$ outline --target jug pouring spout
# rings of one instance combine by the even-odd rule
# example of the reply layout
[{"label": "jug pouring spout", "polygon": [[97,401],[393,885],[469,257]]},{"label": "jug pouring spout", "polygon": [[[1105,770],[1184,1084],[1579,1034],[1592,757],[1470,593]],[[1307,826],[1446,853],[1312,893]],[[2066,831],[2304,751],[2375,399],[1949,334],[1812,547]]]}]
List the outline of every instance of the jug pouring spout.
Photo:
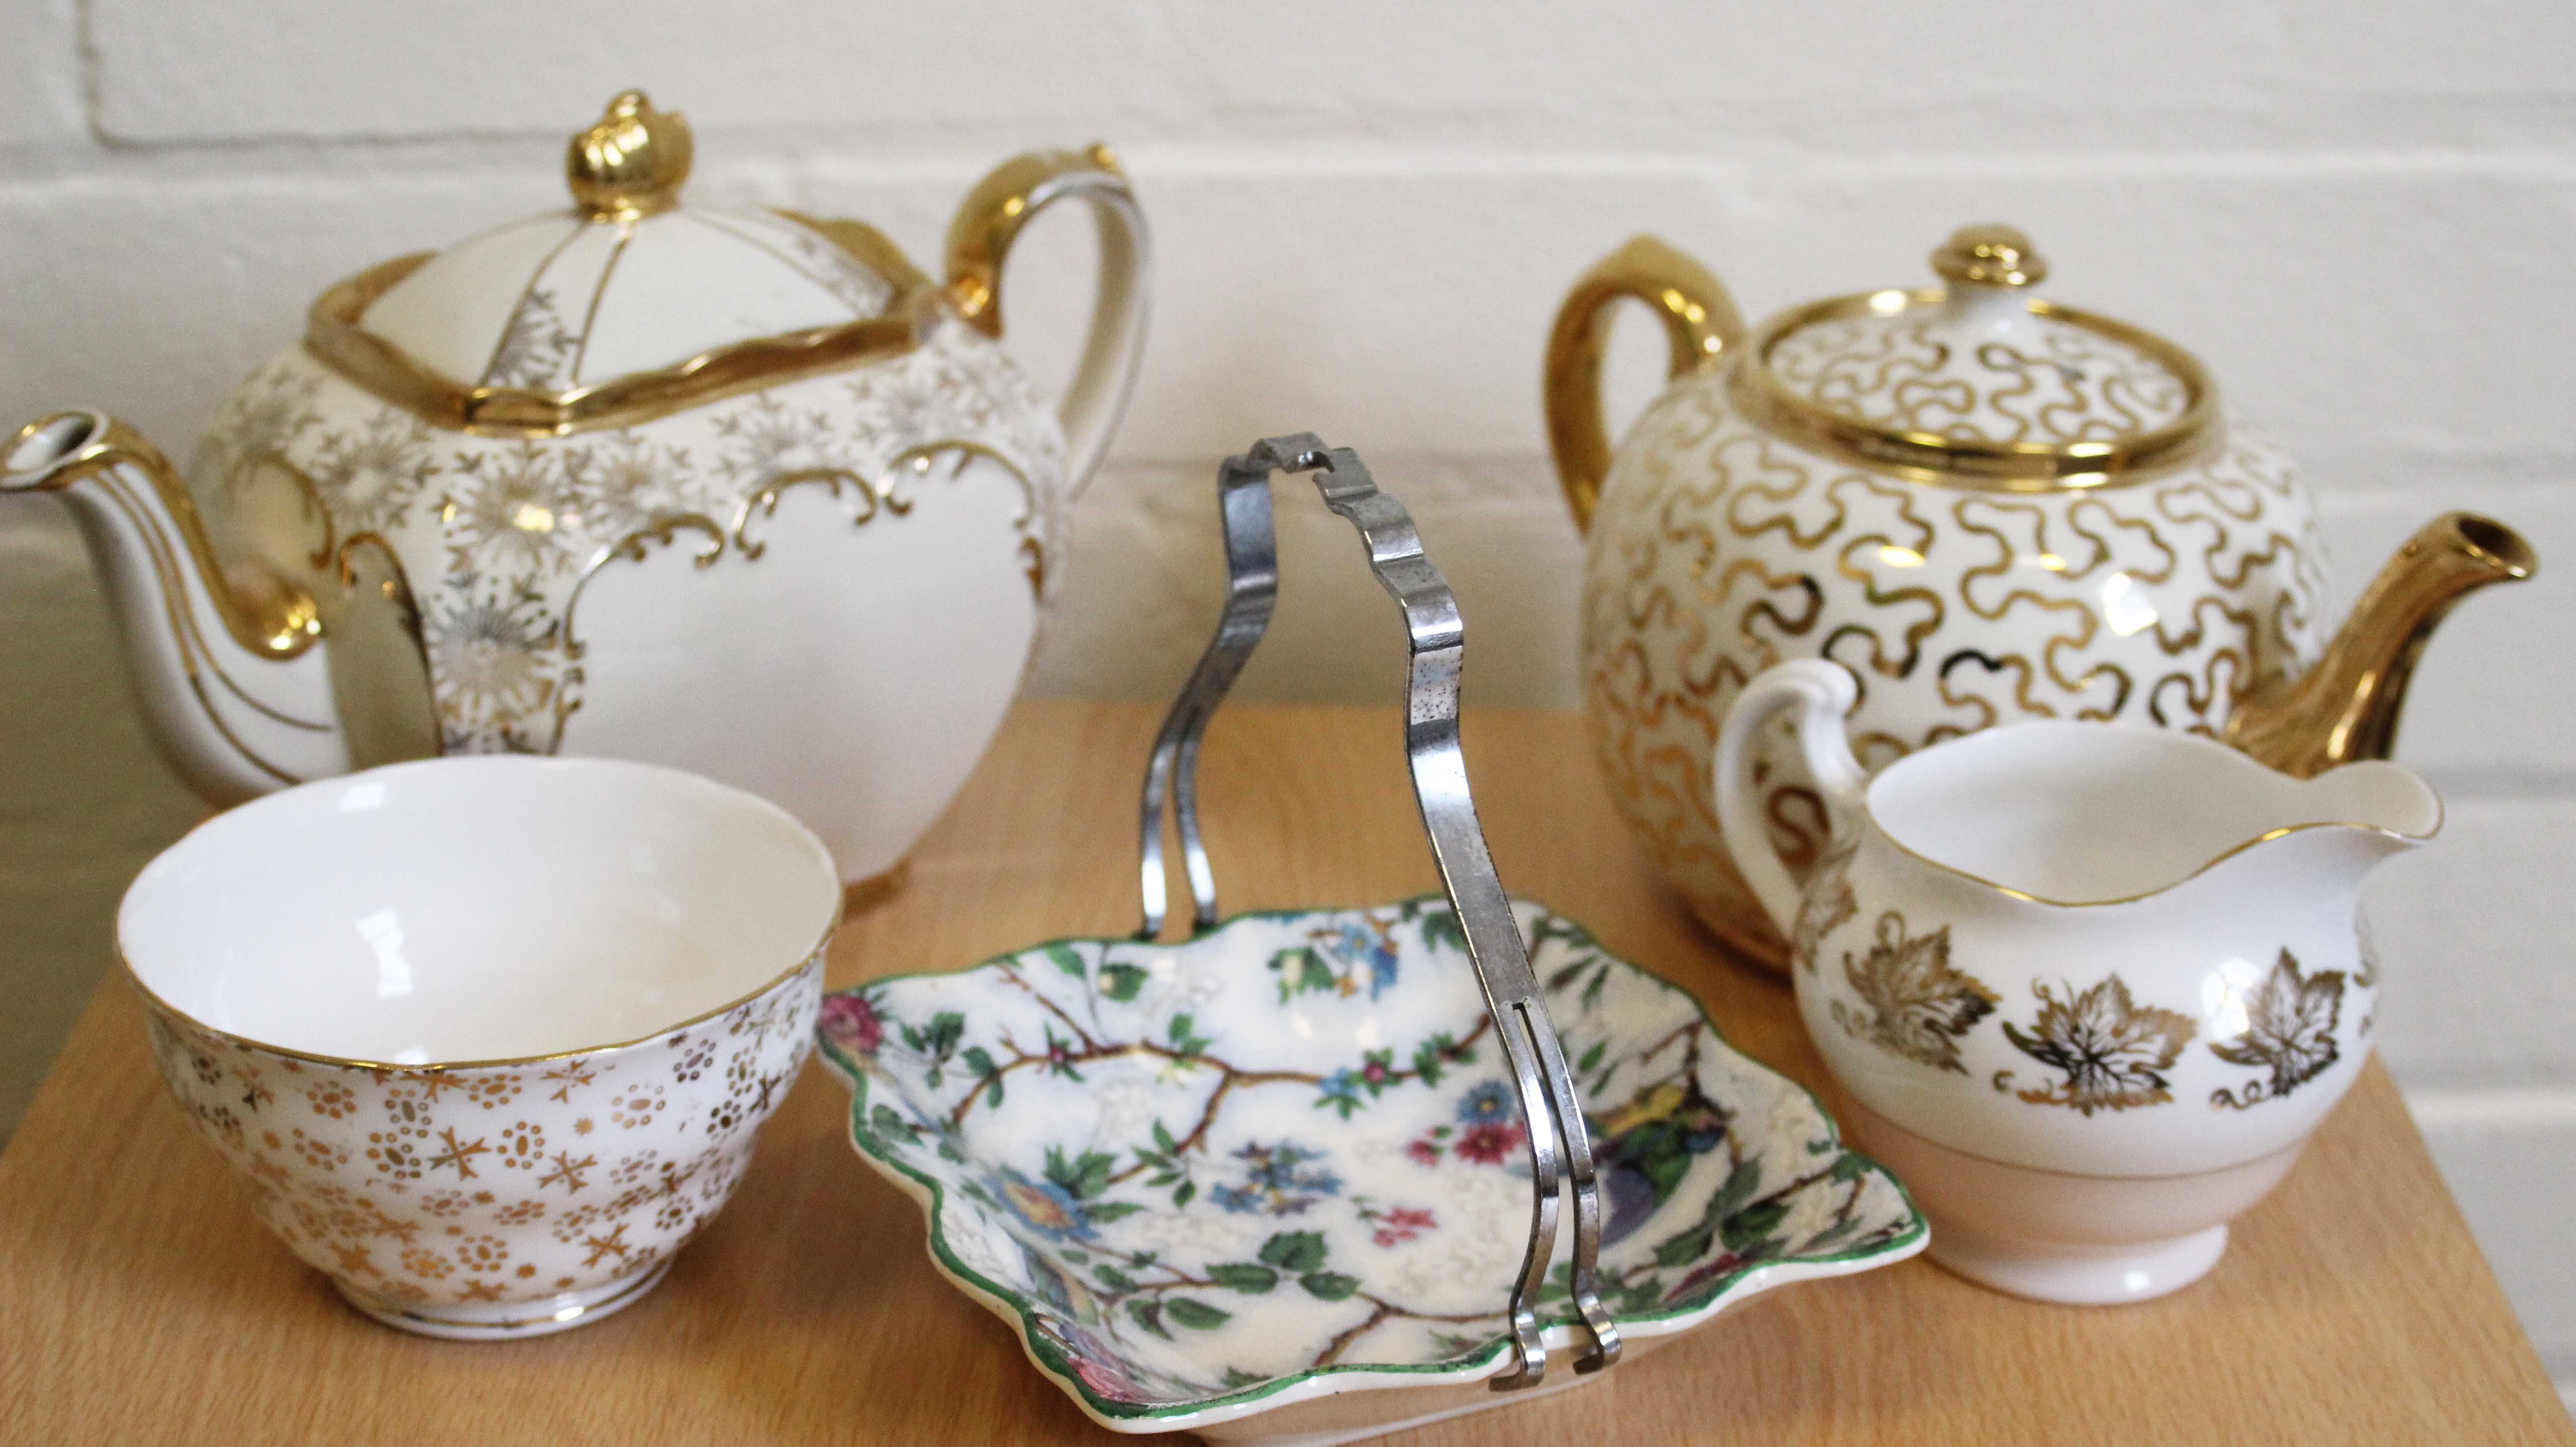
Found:
[{"label": "jug pouring spout", "polygon": [[55,493],[71,508],[102,576],[133,681],[157,745],[186,780],[212,802],[223,804],[349,768],[321,643],[322,612],[309,589],[264,569],[220,563],[204,516],[178,472],[147,438],[121,421],[96,412],[67,411],[40,418],[19,431],[0,460],[0,495]]},{"label": "jug pouring spout", "polygon": [[2301,678],[2273,680],[2259,687],[2229,716],[2226,740],[2268,766],[2305,778],[2348,761],[2387,758],[2391,753],[2412,672],[2436,626],[2466,593],[2489,584],[2527,579],[2537,570],[2536,552],[2512,527],[2475,514],[2454,511],[2427,523],[2396,552],[2369,585],[2319,662]]},{"label": "jug pouring spout", "polygon": [[1721,734],[1715,765],[1719,806],[1743,874],[1794,947],[1816,932],[1814,887],[1800,888],[1772,847],[1753,776],[1758,735],[1770,719],[1786,716],[1825,804],[1830,832],[1815,871],[1829,873],[1857,849],[1864,833],[1880,842],[1887,866],[1930,881],[1925,887],[2057,911],[2132,904],[2195,889],[2239,890],[2247,875],[2264,874],[2281,891],[2312,899],[2348,895],[2373,865],[2436,834],[2443,812],[2433,789],[2404,767],[2382,760],[2355,761],[2300,780],[2206,739],[2159,730],[2095,723],[2036,721],[1985,731],[1918,752],[1870,778],[1853,756],[1844,731],[1858,691],[1852,674],[1829,662],[1806,660],[1776,666],[1749,684]]}]

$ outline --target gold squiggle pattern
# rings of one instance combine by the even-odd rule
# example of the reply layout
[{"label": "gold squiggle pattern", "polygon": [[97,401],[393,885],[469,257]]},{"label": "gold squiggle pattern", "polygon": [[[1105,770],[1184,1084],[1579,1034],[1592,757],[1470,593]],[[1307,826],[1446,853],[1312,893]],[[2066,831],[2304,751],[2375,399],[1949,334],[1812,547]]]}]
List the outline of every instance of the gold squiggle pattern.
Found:
[{"label": "gold squiggle pattern", "polygon": [[2047,318],[2032,319],[2044,352],[2038,355],[1999,339],[1958,346],[1943,339],[1958,326],[1940,315],[1913,314],[1911,321],[1864,315],[1809,325],[1782,338],[1768,353],[1772,370],[1791,390],[1847,419],[1965,442],[2002,444],[2100,442],[2135,437],[2179,420],[2189,405],[2188,391],[2170,369],[2138,349],[2100,332]]},{"label": "gold squiggle pattern", "polygon": [[[1750,676],[1785,658],[1827,656],[1854,668],[1863,686],[1850,728],[1855,748],[1872,768],[1941,739],[2021,718],[2135,719],[2212,734],[2259,677],[2302,670],[2319,655],[2323,568],[2313,512],[2276,452],[2237,426],[2207,463],[2109,489],[2005,495],[1904,482],[1802,451],[1755,429],[1734,411],[1722,373],[1682,378],[1641,418],[1615,463],[1589,535],[1581,665],[1592,740],[1611,793],[1643,848],[1723,938],[1756,956],[1776,957],[1780,945],[1732,868],[1715,815],[1708,764],[1724,713]],[[1759,764],[1773,841],[1799,873],[1821,852],[1823,809],[1793,751],[1766,742]],[[1920,355],[1883,356],[1853,382],[1887,385]],[[2122,393],[2114,401],[2153,419],[2157,398]]]},{"label": "gold squiggle pattern", "polygon": [[[2065,570],[2069,578],[2081,578],[2122,550],[2113,543],[2115,537],[2134,536],[2140,544],[2161,554],[2164,560],[2159,568],[2147,569],[2132,563],[2126,569],[2135,580],[2158,585],[2170,582],[2179,557],[2147,520],[2121,515],[2092,496],[2079,499],[2064,515],[2069,531],[2095,545],[2096,558],[2084,567]],[[2088,529],[2085,521],[2088,511],[2098,519],[2098,526]]]}]

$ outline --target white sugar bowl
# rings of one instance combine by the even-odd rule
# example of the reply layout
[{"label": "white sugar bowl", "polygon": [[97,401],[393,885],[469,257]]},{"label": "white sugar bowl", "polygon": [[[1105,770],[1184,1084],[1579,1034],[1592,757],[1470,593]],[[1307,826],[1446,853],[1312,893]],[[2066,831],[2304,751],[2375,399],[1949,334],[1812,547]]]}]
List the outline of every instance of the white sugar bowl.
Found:
[{"label": "white sugar bowl", "polygon": [[619,761],[495,756],[399,764],[272,794],[208,821],[144,869],[119,912],[119,951],[144,1001],[158,1067],[199,1131],[234,1168],[257,1216],[357,1308],[387,1325],[435,1336],[502,1340],[580,1325],[635,1302],[660,1280],[678,1250],[728,1199],[749,1161],[754,1136],[805,1060],[842,893],[829,852],[787,813],[752,796],[675,770]]}]

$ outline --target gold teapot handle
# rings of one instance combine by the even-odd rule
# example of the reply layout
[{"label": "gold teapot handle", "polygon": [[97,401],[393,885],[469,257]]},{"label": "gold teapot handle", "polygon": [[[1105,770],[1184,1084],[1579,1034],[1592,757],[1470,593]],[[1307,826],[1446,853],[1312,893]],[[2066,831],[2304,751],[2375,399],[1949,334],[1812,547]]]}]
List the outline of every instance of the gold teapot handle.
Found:
[{"label": "gold teapot handle", "polygon": [[970,191],[952,221],[945,244],[948,295],[962,319],[995,340],[1003,335],[1002,274],[1013,241],[1034,216],[1061,197],[1078,196],[1090,204],[1099,233],[1099,285],[1088,341],[1074,377],[1058,407],[1069,450],[1068,493],[1079,493],[1099,466],[1134,383],[1147,320],[1146,286],[1149,250],[1146,226],[1126,177],[1105,144],[1082,149],[1030,153],[1004,161]]},{"label": "gold teapot handle", "polygon": [[1722,283],[1698,262],[1651,235],[1638,235],[1603,259],[1575,283],[1556,316],[1544,361],[1543,399],[1552,455],[1577,528],[1587,530],[1611,461],[1611,445],[1602,417],[1601,372],[1615,302],[1627,298],[1648,304],[1664,327],[1670,348],[1669,377],[1715,366],[1726,349],[1740,343],[1745,327]]}]

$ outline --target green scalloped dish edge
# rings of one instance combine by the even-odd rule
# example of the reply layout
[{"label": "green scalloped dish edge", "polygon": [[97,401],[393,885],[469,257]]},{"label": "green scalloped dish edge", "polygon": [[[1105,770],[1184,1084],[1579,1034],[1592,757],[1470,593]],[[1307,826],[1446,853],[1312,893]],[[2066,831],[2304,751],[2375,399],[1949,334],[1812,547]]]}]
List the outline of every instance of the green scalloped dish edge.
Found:
[{"label": "green scalloped dish edge", "polygon": [[[834,1043],[819,1036],[816,1049],[852,1091],[848,1130],[853,1148],[881,1172],[897,1175],[927,1194],[925,1233],[934,1263],[957,1284],[990,1301],[1005,1302],[1018,1317],[1024,1349],[1032,1360],[1097,1418],[1125,1420],[1188,1419],[1250,1405],[1293,1388],[1346,1375],[1449,1377],[1465,1382],[1484,1379],[1513,1346],[1507,1333],[1476,1355],[1429,1363],[1339,1364],[1280,1377],[1229,1395],[1158,1405],[1103,1398],[1085,1384],[1058,1347],[1035,1328],[1033,1303],[1013,1289],[991,1281],[959,1261],[947,1247],[943,1226],[948,1199],[938,1181],[871,1147],[865,1125],[869,1073]],[[1912,1229],[1875,1247],[1779,1261],[1751,1263],[1718,1280],[1711,1295],[1696,1305],[1634,1315],[1613,1313],[1621,1328],[1716,1315],[1740,1298],[1739,1287],[1787,1268],[1823,1268],[1884,1259],[1890,1264],[1915,1254],[1927,1240],[1928,1224],[1900,1179],[1843,1141],[1839,1124],[1814,1090],[1733,1046],[1698,996],[1602,945],[1586,927],[1532,897],[1513,896],[1514,903],[1528,903],[1574,931],[1578,943],[1637,975],[1689,999],[1713,1038],[1729,1051],[1808,1098],[1838,1153],[1891,1183],[1912,1219]],[[1201,944],[1249,921],[1294,919],[1388,907],[1379,905],[1347,905],[1245,912],[1178,942],[1140,941],[1131,937],[1061,936],[1015,949],[954,971],[917,971],[880,977],[826,994],[847,995],[907,981],[957,979],[998,968],[1019,957],[1054,945],[1117,944],[1167,952]],[[1395,904],[1436,899],[1445,906],[1447,897],[1424,894]],[[1546,1327],[1576,1323],[1571,1314],[1545,1322]]]}]

